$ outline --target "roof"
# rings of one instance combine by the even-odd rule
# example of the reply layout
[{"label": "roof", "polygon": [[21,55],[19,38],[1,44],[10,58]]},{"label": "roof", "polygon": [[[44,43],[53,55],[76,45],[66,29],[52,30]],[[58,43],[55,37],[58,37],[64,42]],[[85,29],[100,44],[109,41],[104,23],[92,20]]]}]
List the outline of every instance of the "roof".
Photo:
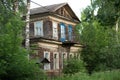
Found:
[{"label": "roof", "polygon": [[43,13],[48,12],[53,12],[60,8],[61,7],[67,4],[68,3],[62,3],[60,4],[55,4],[41,7],[31,9],[30,11],[30,15],[31,14]]},{"label": "roof", "polygon": [[40,62],[43,63],[50,63],[50,61],[46,58],[45,58]]},{"label": "roof", "polygon": [[31,9],[30,12],[31,15],[43,13],[53,12],[53,13],[62,7],[65,7],[69,9],[67,9],[68,11],[71,15],[73,17],[79,21],[78,17],[76,15],[68,4],[69,3],[61,3],[59,4],[55,4],[41,7]]}]

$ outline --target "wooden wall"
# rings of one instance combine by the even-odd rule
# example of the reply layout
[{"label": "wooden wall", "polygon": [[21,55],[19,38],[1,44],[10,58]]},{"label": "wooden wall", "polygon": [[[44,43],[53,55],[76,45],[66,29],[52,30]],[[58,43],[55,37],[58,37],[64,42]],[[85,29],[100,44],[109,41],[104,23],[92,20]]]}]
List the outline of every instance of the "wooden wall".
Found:
[{"label": "wooden wall", "polygon": [[52,23],[53,21],[58,23],[58,27],[57,25],[58,29],[58,39],[57,39],[59,41],[60,41],[61,31],[60,27],[60,23],[64,23],[66,27],[65,30],[66,28],[65,32],[66,40],[69,41],[69,40],[68,36],[69,38],[68,31],[68,25],[71,25],[72,27],[72,38],[71,42],[77,42],[78,44],[79,40],[78,41],[76,37],[78,37],[78,34],[75,33],[75,29],[76,23],[71,22],[67,21],[57,18],[50,16],[48,16],[48,17],[44,19],[39,19],[37,20],[33,19],[35,20],[30,23],[30,37],[33,38],[37,36],[34,36],[34,22],[37,21],[43,20],[43,34],[44,34],[43,38],[50,39],[57,40],[53,38],[53,24]]}]

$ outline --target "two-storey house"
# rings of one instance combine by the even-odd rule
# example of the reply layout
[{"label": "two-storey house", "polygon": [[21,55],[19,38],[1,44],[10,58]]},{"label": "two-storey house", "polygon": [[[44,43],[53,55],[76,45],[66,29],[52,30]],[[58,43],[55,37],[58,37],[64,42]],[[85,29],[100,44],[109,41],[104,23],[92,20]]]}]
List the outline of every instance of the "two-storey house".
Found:
[{"label": "two-storey house", "polygon": [[34,8],[30,10],[30,41],[31,45],[34,44],[38,46],[34,48],[35,55],[34,53],[31,57],[32,58],[36,58],[38,61],[38,63],[43,63],[42,68],[48,72],[49,73],[51,73],[57,75],[62,71],[64,63],[64,61],[72,56],[78,56],[77,53],[78,49],[82,48],[81,47],[81,45],[79,43],[79,35],[76,34],[75,27],[80,21],[79,20],[75,14],[67,3],[62,3],[60,4],[56,4],[42,7]]}]

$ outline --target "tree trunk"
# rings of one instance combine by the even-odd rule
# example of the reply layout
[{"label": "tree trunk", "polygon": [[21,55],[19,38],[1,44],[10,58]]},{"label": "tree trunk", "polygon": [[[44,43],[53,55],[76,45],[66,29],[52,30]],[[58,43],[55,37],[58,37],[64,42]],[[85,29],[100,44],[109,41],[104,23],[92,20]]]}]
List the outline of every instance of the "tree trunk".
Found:
[{"label": "tree trunk", "polygon": [[25,35],[25,46],[28,51],[30,49],[30,45],[29,32],[29,28],[30,16],[30,0],[27,0],[27,9],[26,18],[26,22]]},{"label": "tree trunk", "polygon": [[19,4],[18,0],[14,0],[13,7],[14,12],[18,12],[18,7],[19,5],[18,2]]},{"label": "tree trunk", "polygon": [[119,20],[117,18],[116,25],[116,32],[118,32],[118,24]]},{"label": "tree trunk", "polygon": [[119,17],[116,22],[116,28],[115,26],[116,32],[116,40],[119,45],[119,42],[118,34],[119,24]]}]

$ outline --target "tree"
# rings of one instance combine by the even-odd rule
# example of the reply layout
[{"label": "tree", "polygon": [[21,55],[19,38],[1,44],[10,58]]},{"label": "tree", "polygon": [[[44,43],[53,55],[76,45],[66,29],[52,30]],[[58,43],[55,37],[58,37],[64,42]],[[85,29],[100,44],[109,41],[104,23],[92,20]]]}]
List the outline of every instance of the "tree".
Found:
[{"label": "tree", "polygon": [[[120,1],[118,0],[94,0],[93,2],[95,7],[96,6],[98,8],[98,12],[97,17],[98,20],[101,25],[102,26],[108,29],[105,31],[108,31],[107,36],[108,38],[109,36],[108,43],[108,48],[104,48],[106,49],[107,56],[106,54],[107,65],[112,68],[113,68],[113,65],[115,69],[115,65],[116,65],[116,67],[116,68],[120,67],[120,66],[118,63],[119,63],[120,59],[116,56],[120,56],[120,54],[117,52],[119,51],[120,37],[119,32],[120,34],[119,29],[120,22],[119,24],[120,20],[120,9],[119,11],[120,7]],[[116,60],[118,62],[116,63]],[[118,64],[117,66],[116,64]]]},{"label": "tree", "polygon": [[94,5],[98,7],[99,9],[98,8],[98,13],[97,17],[102,25],[104,25],[104,27],[110,27],[115,29],[116,31],[116,40],[118,43],[119,45],[119,39],[118,41],[119,37],[119,34],[118,36],[119,32],[120,18],[120,9],[119,11],[120,7],[120,1],[118,0],[94,0]]},{"label": "tree", "polygon": [[[99,10],[101,10],[103,9],[100,9],[101,7],[98,9],[98,15],[94,15],[94,12],[96,8],[96,6],[99,6],[99,4],[95,5],[95,3],[93,4],[92,2],[92,6],[87,7],[82,13],[82,23],[78,25],[78,30],[80,33],[81,38],[81,42],[84,46],[83,50],[82,51],[81,57],[86,64],[86,68],[90,74],[94,71],[107,70],[114,69],[118,69],[120,68],[120,64],[118,64],[120,60],[118,57],[119,55],[120,57],[120,54],[117,52],[120,50],[119,47],[119,36],[117,41],[116,39],[116,32],[114,28],[113,27],[114,25],[111,25],[112,23],[112,18],[111,20],[109,17],[105,19],[108,20],[111,22],[111,24],[110,25],[108,21],[105,22],[104,20],[105,16],[101,16],[101,20],[98,16],[99,16],[99,12],[100,12]],[[103,12],[101,11],[101,15],[102,13],[103,15],[104,11]],[[96,0],[94,1],[98,1],[100,0]],[[106,6],[106,11],[107,9],[107,7]],[[113,19],[114,22],[115,22],[114,20],[116,19]],[[109,25],[105,25],[108,24],[109,24]],[[107,4],[105,5],[107,6]],[[107,10],[106,12],[107,14]]]},{"label": "tree", "polygon": [[100,21],[103,25],[106,25],[109,26],[107,25],[111,26],[115,25],[117,20],[119,19],[120,15],[120,10],[119,12],[120,5],[120,1],[118,0],[113,0],[115,1],[111,0],[94,0],[93,4],[94,2],[94,7],[95,5],[98,9],[99,7],[98,11],[98,15],[97,16]]},{"label": "tree", "polygon": [[[14,2],[14,0],[1,0],[0,3],[0,80],[34,80],[40,77],[40,75],[44,75],[43,74],[42,72],[36,64],[35,66],[35,62],[32,61],[27,58],[28,53],[22,46],[22,39],[23,41],[22,32],[24,24],[24,23],[21,19],[20,14],[14,10],[13,6]],[[22,5],[19,5],[19,9],[21,6]],[[21,1],[20,3],[22,3]]]},{"label": "tree", "polygon": [[27,0],[27,7],[26,18],[26,22],[25,35],[26,35],[25,38],[25,46],[27,50],[30,50],[30,41],[29,36],[30,32],[29,34],[29,28],[30,16],[30,0]]}]

